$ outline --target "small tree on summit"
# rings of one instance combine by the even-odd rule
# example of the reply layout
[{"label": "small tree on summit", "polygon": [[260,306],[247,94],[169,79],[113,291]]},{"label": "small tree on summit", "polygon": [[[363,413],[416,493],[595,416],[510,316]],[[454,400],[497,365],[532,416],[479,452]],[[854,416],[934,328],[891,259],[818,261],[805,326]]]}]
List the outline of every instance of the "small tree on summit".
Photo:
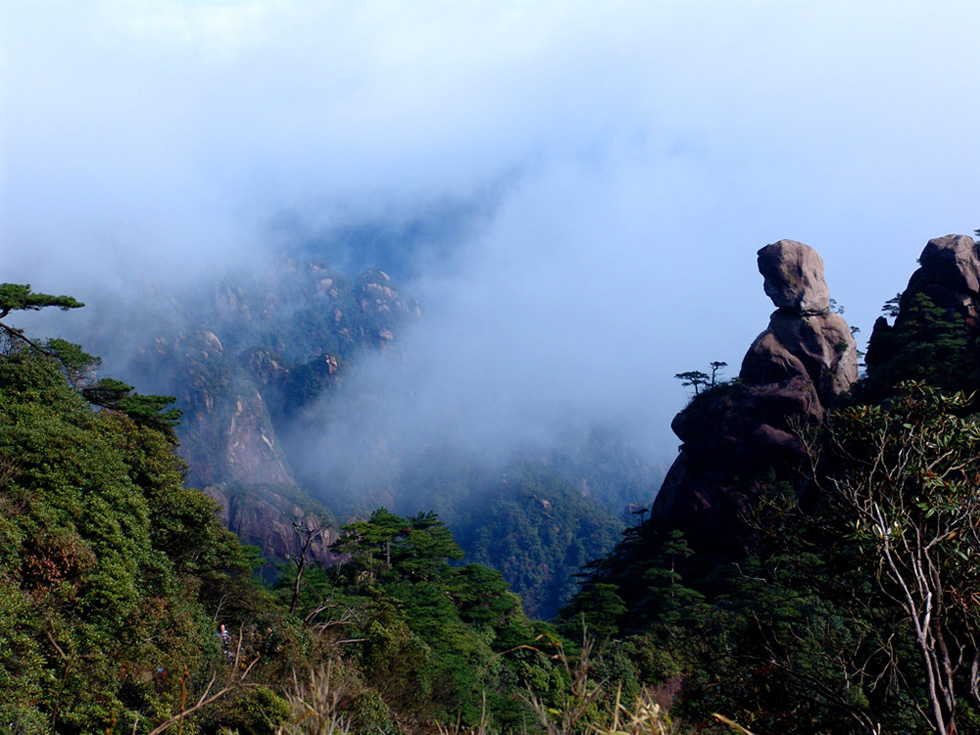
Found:
[{"label": "small tree on summit", "polygon": [[688,371],[680,373],[674,375],[675,379],[681,380],[684,387],[693,387],[695,392],[695,396],[699,395],[701,388],[710,387],[710,375],[701,371]]},{"label": "small tree on summit", "polygon": [[693,387],[695,392],[695,396],[699,395],[701,389],[708,389],[716,387],[717,383],[717,377],[720,371],[727,366],[727,362],[721,361],[712,361],[709,365],[711,370],[710,374],[700,371],[690,371],[679,373],[674,375],[675,379],[681,380],[684,387]]},{"label": "small tree on summit", "polygon": [[721,361],[712,361],[709,365],[711,369],[710,383],[710,387],[714,388],[716,384],[716,378],[718,374],[723,368],[727,367],[727,362]]}]

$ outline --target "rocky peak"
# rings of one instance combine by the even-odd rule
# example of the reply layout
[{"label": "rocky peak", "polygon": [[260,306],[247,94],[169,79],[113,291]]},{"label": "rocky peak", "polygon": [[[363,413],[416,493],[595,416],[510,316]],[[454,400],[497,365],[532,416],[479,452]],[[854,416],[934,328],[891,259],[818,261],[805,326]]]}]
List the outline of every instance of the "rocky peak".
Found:
[{"label": "rocky peak", "polygon": [[[919,259],[920,266],[911,276],[908,286],[899,299],[893,325],[882,316],[875,322],[866,357],[868,373],[865,389],[867,396],[880,399],[902,380],[924,380],[949,391],[980,389],[980,258],[977,245],[971,237],[963,235],[948,235],[928,241]],[[895,306],[894,302],[888,302],[889,310]]]},{"label": "rocky peak", "polygon": [[830,293],[824,278],[824,265],[821,257],[813,248],[796,241],[784,239],[758,250],[758,267],[764,278],[764,290],[778,309],[786,309],[802,315],[815,315],[830,312]]},{"label": "rocky peak", "polygon": [[771,315],[768,327],[755,341],[744,358],[739,376],[743,384],[754,387],[757,399],[764,399],[768,396],[786,398],[794,394],[815,393],[806,399],[807,413],[819,418],[825,406],[840,394],[847,391],[857,378],[858,370],[856,345],[847,323],[841,316],[830,311],[830,292],[824,278],[823,261],[817,252],[808,246],[792,240],[781,240],[758,251],[758,267],[764,278],[764,290],[778,309]]},{"label": "rocky peak", "polygon": [[651,522],[662,528],[683,530],[694,547],[705,553],[736,557],[751,541],[751,534],[739,517],[764,490],[760,479],[773,468],[790,465],[800,459],[801,446],[793,431],[795,423],[820,423],[829,404],[857,380],[857,348],[845,319],[830,311],[830,293],[826,283],[822,259],[811,247],[792,240],[781,240],[758,251],[758,267],[764,279],[764,290],[776,307],[765,330],[757,337],[744,357],[738,381],[716,387],[695,398],[674,420],[671,426],[683,442],[681,453],[669,471],[651,512]]},{"label": "rocky peak", "polygon": [[977,252],[977,246],[970,236],[950,235],[930,240],[925,247],[919,259],[920,267],[910,279],[908,291],[923,292],[930,296],[937,305],[946,308],[954,308],[963,312],[965,316],[976,317],[977,301],[980,297],[980,259]]},{"label": "rocky peak", "polygon": [[402,314],[416,317],[420,315],[420,310],[417,302],[412,299],[404,299],[399,292],[393,285],[389,276],[383,271],[379,269],[372,269],[364,273],[358,280],[355,289],[355,295],[362,312],[367,316]]}]

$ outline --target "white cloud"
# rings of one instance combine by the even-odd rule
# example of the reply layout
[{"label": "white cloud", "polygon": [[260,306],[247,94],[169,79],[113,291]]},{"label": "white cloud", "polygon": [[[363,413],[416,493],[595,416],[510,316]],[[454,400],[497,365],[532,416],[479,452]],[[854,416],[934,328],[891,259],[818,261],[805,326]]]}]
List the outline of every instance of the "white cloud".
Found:
[{"label": "white cloud", "polygon": [[66,292],[102,279],[121,295],[135,272],[184,278],[262,252],[269,222],[287,210],[313,234],[351,223],[423,216],[445,200],[490,202],[454,245],[453,267],[422,273],[414,287],[428,304],[433,332],[418,339],[432,355],[419,374],[440,375],[441,386],[476,397],[491,365],[502,360],[507,380],[493,369],[502,411],[570,404],[642,423],[644,415],[660,436],[683,397],[671,374],[722,358],[735,366],[771,310],[753,263],[756,249],[783,236],[804,240],[824,254],[831,290],[866,335],[881,303],[902,287],[926,238],[978,227],[980,79],[979,7],[960,2],[625,1],[604,3],[534,2],[223,2],[39,0],[3,6],[0,259],[11,278]]}]

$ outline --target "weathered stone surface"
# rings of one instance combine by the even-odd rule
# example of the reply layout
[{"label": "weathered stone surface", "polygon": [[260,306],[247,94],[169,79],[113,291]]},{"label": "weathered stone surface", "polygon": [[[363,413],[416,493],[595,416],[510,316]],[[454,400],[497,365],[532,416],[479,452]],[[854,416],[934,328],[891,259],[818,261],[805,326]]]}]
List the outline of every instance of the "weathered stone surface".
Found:
[{"label": "weathered stone surface", "polygon": [[694,547],[703,553],[737,557],[751,541],[752,534],[739,518],[766,488],[760,479],[773,469],[799,461],[803,448],[795,433],[799,425],[821,423],[829,405],[857,380],[857,347],[844,318],[829,311],[830,295],[823,274],[823,261],[813,249],[796,241],[784,240],[759,250],[759,268],[765,279],[764,290],[777,307],[766,330],[755,339],[743,360],[738,382],[706,392],[675,417],[671,427],[684,443],[654,503],[650,521],[665,528],[683,529]]},{"label": "weathered stone surface", "polygon": [[785,392],[787,383],[795,378],[803,378],[802,385],[812,386],[817,398],[807,412],[819,418],[822,414],[823,407],[848,390],[857,378],[858,368],[856,344],[848,326],[840,315],[830,313],[808,316],[793,313],[786,310],[778,310],[771,316],[769,328],[756,339],[743,360],[740,378],[745,385],[754,387],[760,395],[773,391]]},{"label": "weathered stone surface", "polygon": [[930,240],[925,247],[919,259],[920,267],[914,277],[915,285],[920,288],[932,284],[975,296],[980,294],[980,260],[977,253],[977,247],[970,236],[952,234]]},{"label": "weathered stone surface", "polygon": [[[230,482],[295,484],[276,436],[265,401],[255,382],[231,378],[234,364],[217,335],[210,331],[200,331],[189,335],[178,335],[168,343],[158,343],[157,350],[179,363],[183,371],[177,386],[178,403],[184,410],[180,453],[192,468],[191,482],[196,485]],[[266,353],[258,351],[249,359],[255,364],[262,363],[268,376],[286,371]]]},{"label": "weathered stone surface", "polygon": [[907,304],[916,293],[925,293],[938,307],[956,310],[972,323],[980,312],[980,259],[977,252],[977,246],[971,237],[963,235],[948,235],[928,241],[919,259],[920,267],[913,273],[902,299],[902,305]]},{"label": "weathered stone surface", "polygon": [[[266,556],[273,559],[284,560],[291,556],[296,557],[300,554],[302,541],[293,524],[310,529],[323,528],[323,521],[317,514],[307,511],[268,487],[252,486],[246,491],[231,492],[224,483],[205,487],[203,492],[218,503],[218,515],[222,523],[246,542],[261,547]],[[329,550],[329,546],[339,537],[332,528],[324,528],[323,532],[311,543],[308,553],[309,558],[327,565],[334,563],[338,557]]]},{"label": "weathered stone surface", "polygon": [[829,311],[830,292],[824,279],[824,264],[818,253],[808,246],[796,241],[784,239],[763,248],[758,252],[758,267],[764,278],[764,291],[773,301],[777,308],[789,309],[801,314],[819,314]]}]

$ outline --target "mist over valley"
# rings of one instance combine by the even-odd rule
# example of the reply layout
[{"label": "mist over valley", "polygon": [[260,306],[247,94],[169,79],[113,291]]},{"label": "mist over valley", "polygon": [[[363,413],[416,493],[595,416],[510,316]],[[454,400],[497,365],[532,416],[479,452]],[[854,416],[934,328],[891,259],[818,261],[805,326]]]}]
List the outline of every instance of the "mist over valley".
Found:
[{"label": "mist over valley", "polygon": [[964,732],[979,719],[980,406],[980,219],[979,10],[963,2],[818,3],[686,1],[402,3],[277,0],[37,0],[0,5],[0,692],[0,726],[20,735],[222,735],[616,733],[721,732],[731,721],[759,733]]}]

